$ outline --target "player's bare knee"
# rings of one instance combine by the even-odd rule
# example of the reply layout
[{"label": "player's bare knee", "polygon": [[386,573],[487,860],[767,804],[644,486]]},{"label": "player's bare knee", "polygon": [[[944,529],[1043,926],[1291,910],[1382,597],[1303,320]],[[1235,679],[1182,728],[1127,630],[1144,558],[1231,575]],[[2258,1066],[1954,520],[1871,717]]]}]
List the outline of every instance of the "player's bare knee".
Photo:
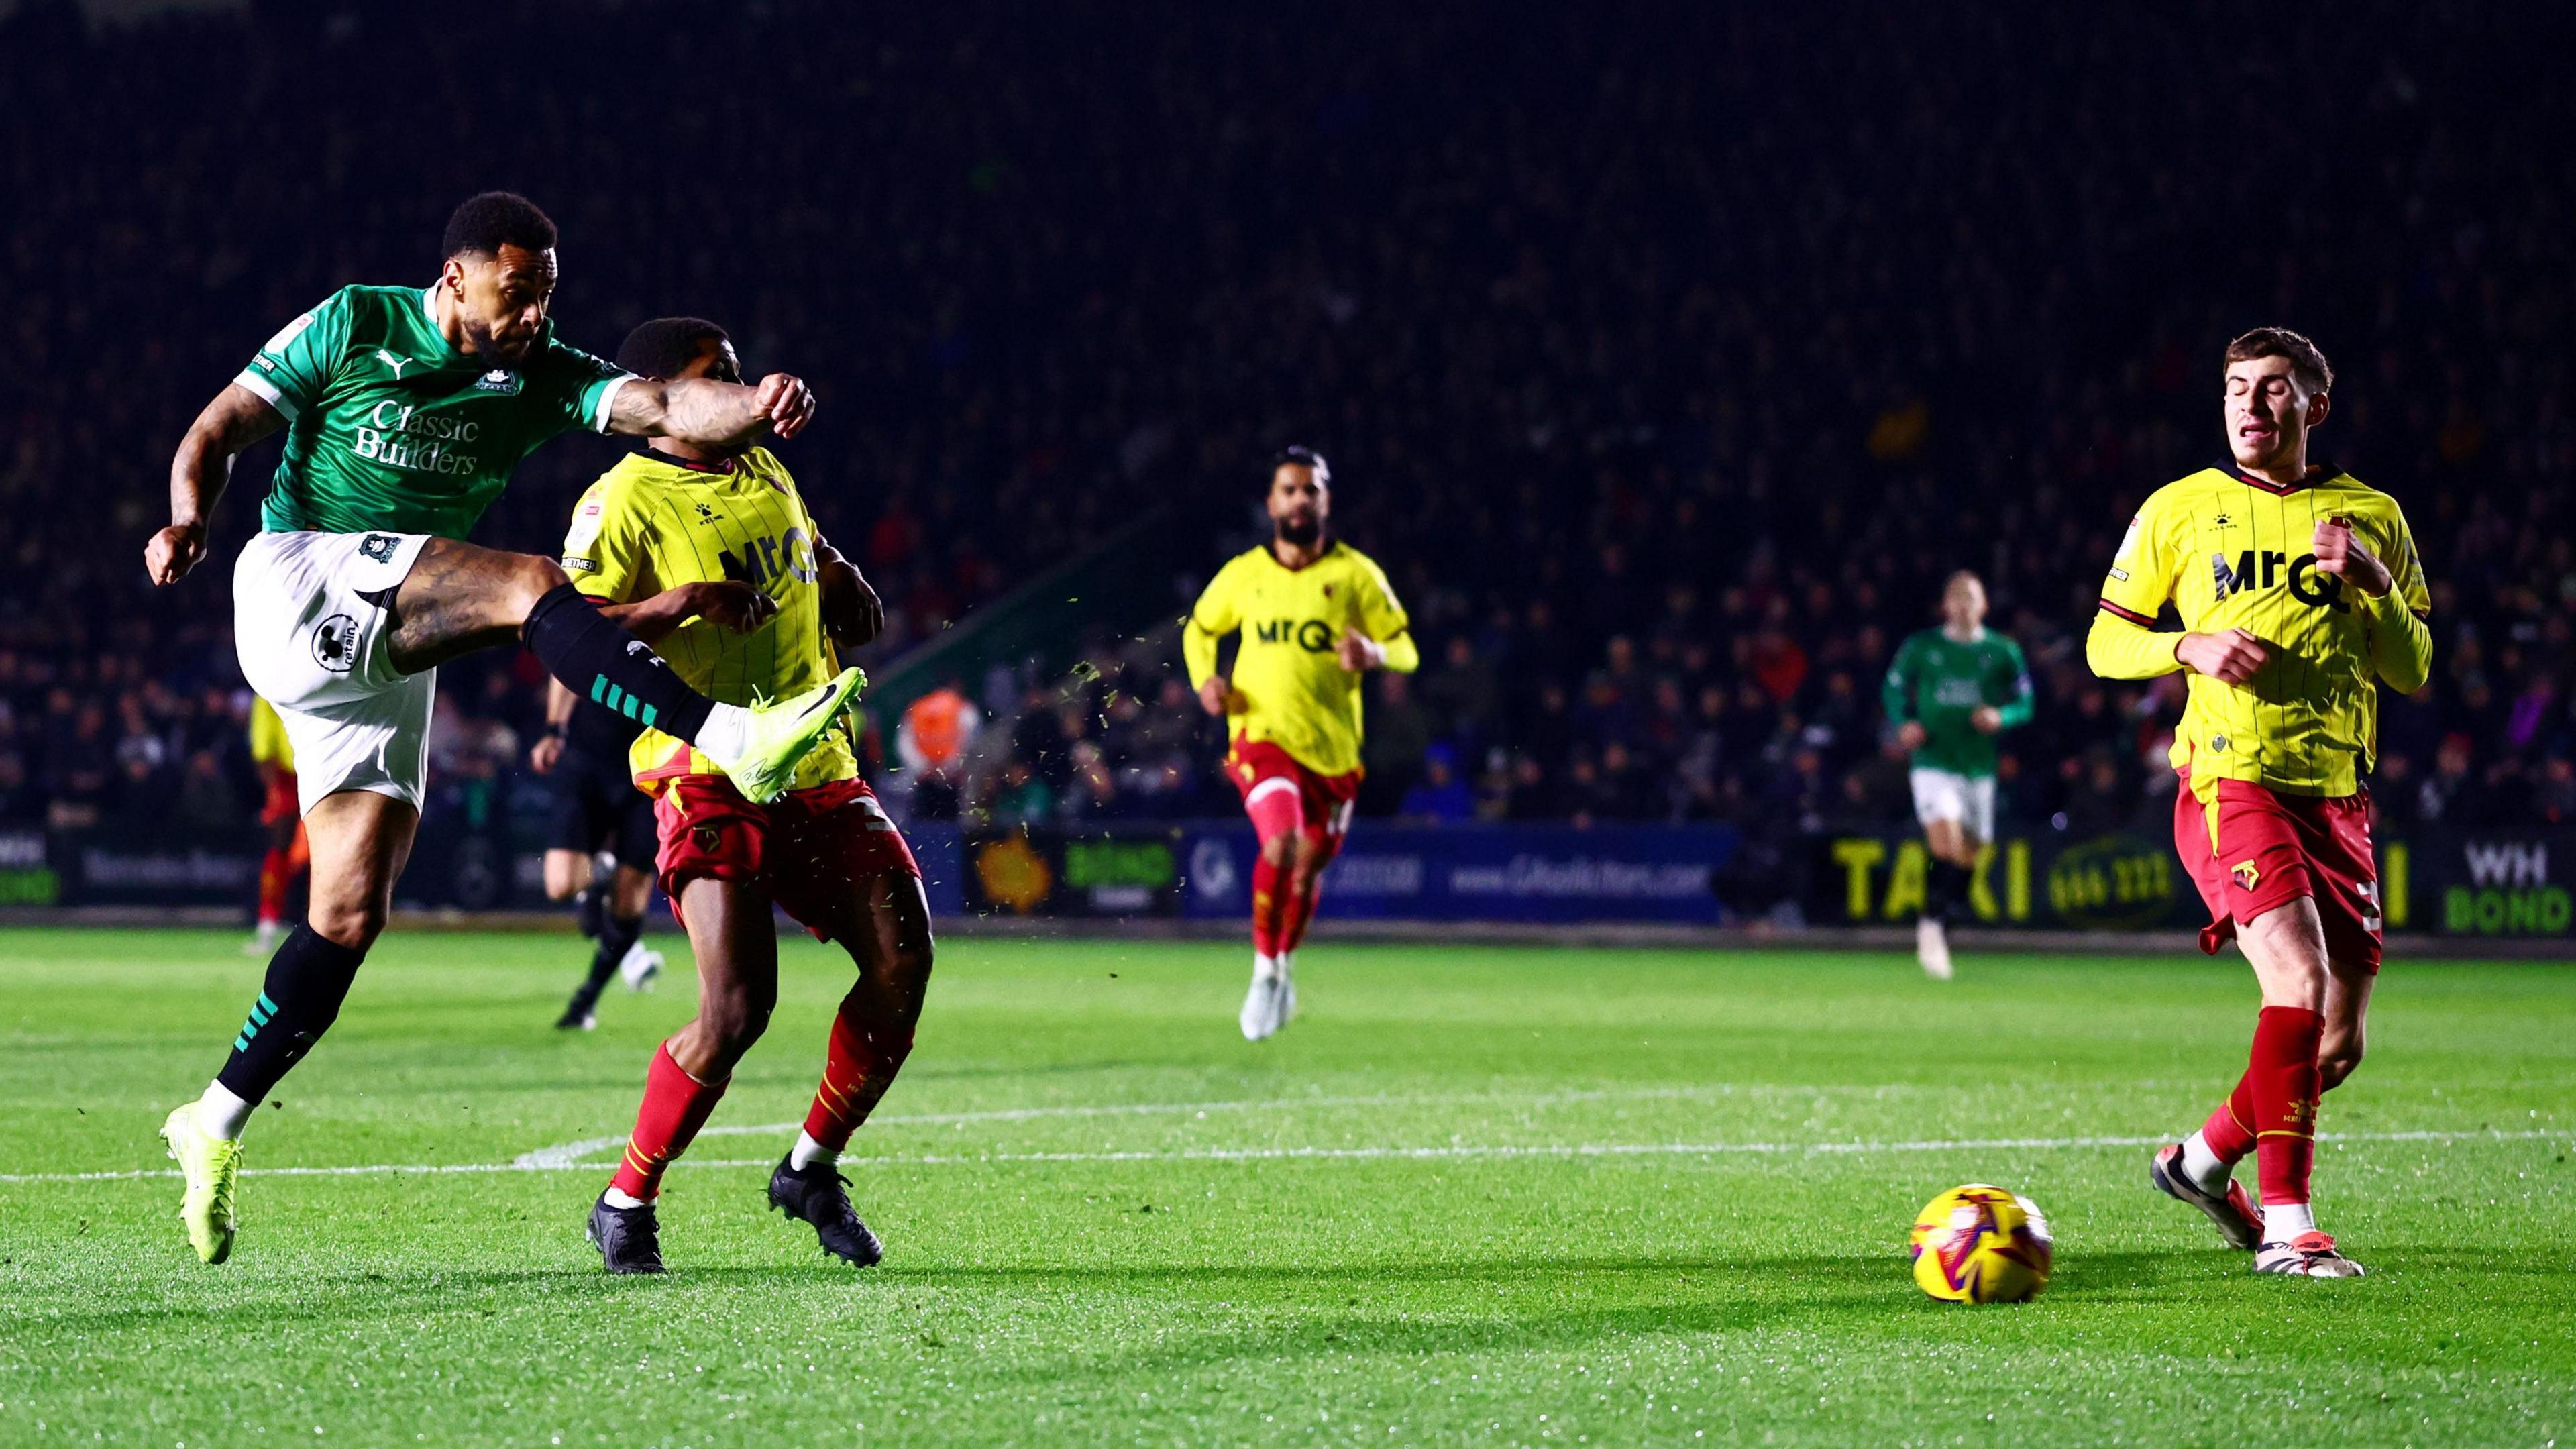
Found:
[{"label": "player's bare knee", "polygon": [[539,556],[507,554],[508,567],[503,591],[509,607],[522,621],[542,597],[569,582],[569,577],[556,561]]},{"label": "player's bare knee", "polygon": [[1262,841],[1259,848],[1261,860],[1274,868],[1283,868],[1291,863],[1297,849],[1297,836],[1292,832],[1282,832]]},{"label": "player's bare knee", "polygon": [[925,933],[918,937],[898,940],[891,958],[894,979],[916,994],[927,981],[934,965],[935,949],[932,939]]},{"label": "player's bare knee", "polygon": [[756,993],[747,988],[733,988],[708,994],[701,1004],[699,1023],[714,1050],[729,1063],[764,1035],[774,1004],[774,995]]},{"label": "player's bare knee", "polygon": [[308,924],[315,933],[343,947],[362,952],[369,949],[385,928],[387,912],[382,903],[337,903],[320,901],[314,903],[308,913]]}]

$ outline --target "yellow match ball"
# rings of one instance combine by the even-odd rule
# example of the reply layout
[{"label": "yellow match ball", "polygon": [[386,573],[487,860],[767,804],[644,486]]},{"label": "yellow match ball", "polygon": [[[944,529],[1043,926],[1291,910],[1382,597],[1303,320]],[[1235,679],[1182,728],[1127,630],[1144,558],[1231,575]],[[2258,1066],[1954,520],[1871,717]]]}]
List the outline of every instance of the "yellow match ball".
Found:
[{"label": "yellow match ball", "polygon": [[1991,1185],[1971,1184],[1949,1190],[1933,1198],[1918,1215],[1909,1236],[1915,1280],[1925,1293],[1938,1300],[1966,1303],[2019,1302],[2033,1298],[2047,1286],[2054,1248],[2045,1218],[2032,1201]]}]

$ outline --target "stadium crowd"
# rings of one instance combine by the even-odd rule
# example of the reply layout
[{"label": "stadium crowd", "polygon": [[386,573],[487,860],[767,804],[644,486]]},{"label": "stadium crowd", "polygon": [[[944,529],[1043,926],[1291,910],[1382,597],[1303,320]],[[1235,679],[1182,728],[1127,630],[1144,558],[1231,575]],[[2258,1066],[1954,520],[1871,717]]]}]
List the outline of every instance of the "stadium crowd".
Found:
[{"label": "stadium crowd", "polygon": [[[29,124],[0,135],[13,216],[0,268],[13,305],[0,441],[0,823],[224,825],[254,808],[223,569],[156,593],[138,563],[186,419],[275,328],[345,281],[428,280],[440,220],[460,196],[498,184],[534,195],[563,226],[562,333],[600,353],[647,315],[698,312],[731,326],[749,368],[807,375],[824,412],[788,455],[819,518],[890,601],[889,660],[1156,503],[1205,520],[1205,557],[1149,560],[1181,604],[1247,528],[1269,450],[1293,439],[1333,457],[1338,530],[1385,563],[1425,645],[1422,672],[1373,685],[1364,812],[1421,819],[1730,820],[1772,835],[1903,816],[1903,772],[1877,713],[1878,673],[1954,567],[1978,568],[2034,668],[2038,714],[2005,748],[2005,817],[2096,830],[2155,813],[2178,688],[2100,684],[2081,661],[2097,583],[2131,509],[2154,485],[2218,458],[2218,346],[2257,321],[2310,331],[2342,369],[2322,447],[2406,504],[2436,586],[2437,677],[2419,697],[2386,702],[2379,809],[2402,820],[2576,821],[2576,566],[2566,230],[2576,222],[2576,160],[2530,140],[2576,123],[2540,48],[2453,42],[2512,22],[2484,6],[2376,3],[2265,55],[2208,9],[1964,14],[1943,6],[1573,8],[1516,23],[1346,4],[1002,19],[932,8],[851,19],[820,5],[624,5],[601,27],[581,7],[505,6],[477,14],[287,4],[88,31],[65,5],[27,2],[0,21],[0,80]],[[1155,660],[1103,649],[964,684],[995,723],[919,810],[1009,821],[1230,813],[1217,732],[1177,677],[1177,646]],[[481,791],[513,786],[540,703],[532,661],[491,655],[446,670],[434,777]],[[477,537],[546,552],[610,445],[576,440],[538,454]],[[243,459],[216,557],[252,528],[273,442]],[[543,64],[492,67],[441,29],[458,23]],[[2248,102],[2222,114],[2179,76],[2231,74]],[[2249,165],[2248,119],[2302,161]],[[2527,75],[2460,58],[2521,54]]]}]

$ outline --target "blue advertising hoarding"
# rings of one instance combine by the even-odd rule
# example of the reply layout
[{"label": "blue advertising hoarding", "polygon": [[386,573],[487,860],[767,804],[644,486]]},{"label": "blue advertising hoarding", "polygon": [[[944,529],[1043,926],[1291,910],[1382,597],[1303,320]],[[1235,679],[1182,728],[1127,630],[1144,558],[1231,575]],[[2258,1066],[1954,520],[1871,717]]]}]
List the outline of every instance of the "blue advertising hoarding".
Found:
[{"label": "blue advertising hoarding", "polygon": [[[1528,922],[1611,922],[1716,924],[1721,916],[1713,881],[1733,855],[1738,836],[1726,827],[1608,827],[1585,829],[1552,826],[1370,827],[1355,831],[1326,875],[1319,914],[1327,919]],[[1249,827],[1227,824],[1185,827],[1178,833],[1179,912],[1193,918],[1237,918],[1249,910],[1249,881],[1257,844]]]}]

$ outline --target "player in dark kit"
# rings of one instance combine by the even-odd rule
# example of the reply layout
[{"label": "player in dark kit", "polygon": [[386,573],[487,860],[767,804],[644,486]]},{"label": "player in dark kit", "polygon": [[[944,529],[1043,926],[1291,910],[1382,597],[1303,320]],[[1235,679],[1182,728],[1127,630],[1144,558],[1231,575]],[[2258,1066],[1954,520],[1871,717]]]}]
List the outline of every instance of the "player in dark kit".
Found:
[{"label": "player in dark kit", "polygon": [[[545,885],[551,899],[574,900],[583,935],[596,943],[590,968],[555,1025],[562,1030],[594,1029],[597,1005],[609,979],[622,974],[630,990],[644,990],[663,967],[662,955],[641,943],[644,915],[650,903],[656,844],[651,800],[628,779],[627,752],[642,726],[605,706],[579,699],[557,681],[549,688],[548,731],[530,750],[530,766],[554,786],[554,832],[544,859]],[[598,857],[604,852],[614,861],[605,881],[598,880]]]}]

